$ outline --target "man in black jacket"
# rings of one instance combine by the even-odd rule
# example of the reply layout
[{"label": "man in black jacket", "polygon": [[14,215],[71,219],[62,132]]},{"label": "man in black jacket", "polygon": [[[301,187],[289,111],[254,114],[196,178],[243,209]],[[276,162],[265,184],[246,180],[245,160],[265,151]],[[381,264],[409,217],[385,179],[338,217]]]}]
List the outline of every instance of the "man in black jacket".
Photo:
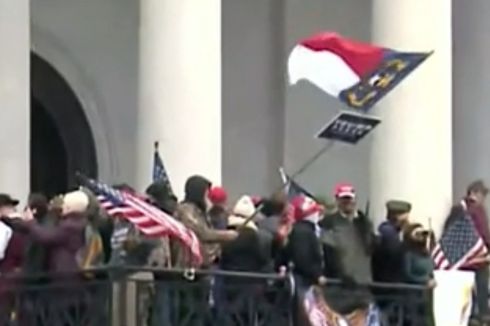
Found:
[{"label": "man in black jacket", "polygon": [[[485,205],[485,201],[488,194],[489,190],[482,180],[477,180],[468,185],[466,196],[457,204],[453,206],[444,224],[443,233],[448,229],[457,221],[464,218],[470,218],[474,225],[475,229],[489,250],[490,248],[490,235],[489,222]],[[476,302],[474,314],[475,315],[472,319],[473,324],[479,324],[490,325],[490,313],[488,304],[489,292],[489,269],[490,257],[488,256],[477,260],[473,260],[472,266],[467,269],[475,272]]]},{"label": "man in black jacket", "polygon": [[380,224],[378,228],[379,235],[379,241],[373,259],[373,276],[375,281],[384,282],[404,282],[403,264],[404,252],[404,246],[402,240],[402,232],[405,226],[408,222],[409,216],[411,209],[411,204],[405,201],[397,200],[391,200],[386,203],[387,215],[386,221]]},{"label": "man in black jacket", "polygon": [[296,325],[302,325],[306,317],[303,314],[302,303],[303,297],[312,285],[326,285],[326,279],[323,275],[323,270],[324,266],[322,246],[320,240],[320,234],[321,230],[318,224],[322,211],[321,206],[311,199],[304,196],[298,196],[291,201],[294,209],[294,216],[296,221],[289,235],[287,251],[290,262],[293,266],[293,273],[296,285],[296,305],[298,309],[294,310]]},{"label": "man in black jacket", "polygon": [[294,208],[296,221],[289,236],[288,249],[290,259],[293,265],[293,271],[296,278],[301,285],[305,287],[316,284],[325,285],[326,279],[323,275],[323,254],[321,244],[319,239],[321,230],[318,224],[321,213],[321,207],[311,199],[303,196],[300,196],[293,199],[292,204]]}]

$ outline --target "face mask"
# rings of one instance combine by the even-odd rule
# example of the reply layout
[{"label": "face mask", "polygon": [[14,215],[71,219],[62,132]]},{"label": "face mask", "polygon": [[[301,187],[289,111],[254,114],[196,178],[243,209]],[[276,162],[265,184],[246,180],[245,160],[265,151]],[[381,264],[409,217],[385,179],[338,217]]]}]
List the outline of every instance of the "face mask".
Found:
[{"label": "face mask", "polygon": [[318,212],[316,212],[306,217],[305,220],[309,221],[315,224],[317,224],[319,222],[320,218],[320,213]]}]

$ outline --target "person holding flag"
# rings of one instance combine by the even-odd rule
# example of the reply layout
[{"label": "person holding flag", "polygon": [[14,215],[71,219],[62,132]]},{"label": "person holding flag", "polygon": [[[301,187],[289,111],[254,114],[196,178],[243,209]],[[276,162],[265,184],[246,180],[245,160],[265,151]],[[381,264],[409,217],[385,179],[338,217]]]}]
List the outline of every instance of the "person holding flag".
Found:
[{"label": "person holding flag", "polygon": [[193,267],[208,268],[217,259],[220,252],[220,243],[231,241],[237,239],[238,233],[233,230],[217,230],[213,229],[208,216],[208,212],[211,205],[209,199],[209,191],[212,185],[210,181],[203,177],[195,175],[188,178],[185,184],[185,197],[183,202],[178,205],[175,215],[176,219],[181,222],[195,233],[200,243],[203,259],[201,265],[196,265],[189,254],[188,248],[181,246],[177,246],[176,250],[173,252],[174,266],[178,267],[189,268]]},{"label": "person holding flag", "polygon": [[178,200],[172,188],[169,178],[158,149],[158,142],[155,142],[154,146],[155,146],[154,152],[152,176],[153,178],[152,183],[145,191],[151,204],[159,208],[168,214],[173,214],[177,206]]},{"label": "person holding flag", "polygon": [[432,54],[432,51],[426,52],[402,52],[392,49],[347,38],[333,31],[322,31],[301,40],[292,50],[288,59],[289,82],[293,85],[302,80],[308,81],[326,93],[336,98],[350,107],[357,110],[368,111]]},{"label": "person holding flag", "polygon": [[326,285],[328,279],[323,275],[324,263],[324,259],[320,236],[321,230],[318,224],[321,216],[321,209],[320,205],[310,198],[303,195],[298,195],[291,200],[291,202],[294,212],[294,217],[296,221],[293,226],[288,241],[287,250],[294,277],[296,288],[296,297],[298,310],[296,312],[296,324],[301,325],[304,318],[313,326],[325,324],[329,325],[328,320],[328,316],[324,312],[323,308],[325,304],[320,295],[314,294],[323,292],[316,287]]},{"label": "person holding flag", "polygon": [[438,243],[432,251],[432,256],[436,269],[443,270],[466,270],[475,272],[476,294],[476,305],[477,310],[473,318],[475,322],[490,323],[490,314],[488,305],[489,289],[489,264],[490,232],[488,224],[488,219],[484,205],[485,200],[489,190],[482,180],[478,180],[471,183],[467,189],[466,196],[457,204],[453,206],[444,226],[442,236]]},{"label": "person holding flag", "polygon": [[326,285],[326,279],[323,275],[324,264],[324,260],[322,248],[320,241],[321,229],[319,223],[322,211],[320,205],[307,196],[299,195],[291,201],[294,211],[294,217],[296,221],[293,226],[289,236],[288,247],[288,252],[294,267],[293,271],[299,283],[304,286],[319,285]]}]

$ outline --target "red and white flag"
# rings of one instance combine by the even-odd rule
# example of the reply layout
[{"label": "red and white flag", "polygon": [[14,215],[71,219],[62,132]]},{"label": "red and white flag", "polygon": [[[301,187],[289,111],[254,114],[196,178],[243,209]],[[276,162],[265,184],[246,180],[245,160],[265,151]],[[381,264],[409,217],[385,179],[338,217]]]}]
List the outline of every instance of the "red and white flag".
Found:
[{"label": "red and white flag", "polygon": [[323,32],[300,41],[293,49],[289,56],[288,63],[289,80],[292,85],[301,80],[307,80],[328,94],[357,109],[367,110],[371,107],[429,56],[431,52],[418,53],[408,52],[401,52],[367,43],[351,40],[333,32]]}]

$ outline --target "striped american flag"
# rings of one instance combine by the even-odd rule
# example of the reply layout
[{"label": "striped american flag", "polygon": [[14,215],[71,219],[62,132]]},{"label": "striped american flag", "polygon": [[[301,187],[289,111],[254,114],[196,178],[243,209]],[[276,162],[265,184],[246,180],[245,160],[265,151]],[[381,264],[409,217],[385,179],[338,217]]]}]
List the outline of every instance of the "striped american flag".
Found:
[{"label": "striped american flag", "polygon": [[444,232],[441,238],[432,251],[432,257],[435,265],[435,269],[446,270],[456,270],[472,266],[472,260],[483,258],[488,254],[488,249],[477,231],[469,215],[465,213],[450,225]]},{"label": "striped american flag", "polygon": [[170,181],[162,159],[159,153],[158,146],[159,146],[157,141],[154,145],[155,147],[153,159],[153,165],[152,176],[153,182],[158,182],[156,181],[162,182],[165,186],[169,194],[174,195],[173,189],[172,189]]},{"label": "striped american flag", "polygon": [[122,216],[132,223],[138,229],[144,234],[151,237],[158,237],[165,236],[177,238],[182,242],[182,244],[189,248],[195,262],[198,265],[202,263],[202,257],[199,240],[193,231],[188,228],[168,214],[148,203],[142,198],[134,194],[124,191],[117,190],[103,183],[82,176],[82,184],[94,192],[101,205],[107,212],[111,216]]},{"label": "striped american flag", "polygon": [[[319,288],[312,286],[306,290],[302,297],[303,303],[303,308],[309,325],[314,326],[339,326],[348,325],[346,320],[339,314],[329,307],[323,296],[323,291]],[[365,325],[371,325],[370,323]]]}]

